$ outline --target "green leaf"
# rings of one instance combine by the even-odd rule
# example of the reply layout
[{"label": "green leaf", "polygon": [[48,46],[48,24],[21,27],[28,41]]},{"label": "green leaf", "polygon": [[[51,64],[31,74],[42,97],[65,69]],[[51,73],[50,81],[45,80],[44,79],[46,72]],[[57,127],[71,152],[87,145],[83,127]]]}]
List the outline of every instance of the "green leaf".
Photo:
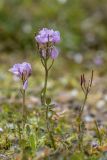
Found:
[{"label": "green leaf", "polygon": [[51,102],[51,98],[46,98],[46,103],[48,106]]},{"label": "green leaf", "polygon": [[36,147],[36,140],[33,134],[31,134],[29,138],[31,147],[33,148],[31,149],[35,149]]}]

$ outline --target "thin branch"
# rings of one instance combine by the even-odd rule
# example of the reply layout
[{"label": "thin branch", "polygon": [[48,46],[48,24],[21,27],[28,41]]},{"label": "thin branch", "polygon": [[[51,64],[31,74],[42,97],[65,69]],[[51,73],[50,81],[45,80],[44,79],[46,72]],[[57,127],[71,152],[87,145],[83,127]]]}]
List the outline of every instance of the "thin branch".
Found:
[{"label": "thin branch", "polygon": [[92,69],[92,72],[90,84],[90,88],[91,88],[93,80],[93,76],[94,72]]},{"label": "thin branch", "polygon": [[44,67],[45,67],[45,64],[42,58],[41,57],[41,62]]},{"label": "thin branch", "polygon": [[84,86],[85,81],[84,80],[84,75],[81,75],[81,87],[85,95],[85,90],[86,90]]},{"label": "thin branch", "polygon": [[48,69],[48,71],[52,68],[54,61],[53,59],[52,62]]}]

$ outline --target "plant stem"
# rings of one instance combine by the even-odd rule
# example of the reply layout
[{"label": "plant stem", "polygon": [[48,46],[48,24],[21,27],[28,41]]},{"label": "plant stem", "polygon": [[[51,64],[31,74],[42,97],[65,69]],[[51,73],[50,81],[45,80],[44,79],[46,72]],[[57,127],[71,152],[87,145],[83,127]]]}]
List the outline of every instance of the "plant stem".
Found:
[{"label": "plant stem", "polygon": [[90,90],[92,85],[93,79],[93,69],[92,72],[91,77],[88,82],[87,84],[86,81],[84,74],[81,75],[81,87],[83,91],[85,96],[84,99],[83,105],[81,106],[78,118],[78,128],[79,134],[78,134],[79,148],[82,152],[83,148],[82,150],[83,143],[84,129],[85,128],[84,121],[83,122],[82,117],[84,109],[88,96]]},{"label": "plant stem", "polygon": [[46,111],[46,121],[47,131],[51,140],[53,148],[56,149],[55,143],[54,140],[52,133],[50,129],[49,122],[48,114],[49,112],[49,108],[47,104],[46,108],[47,106]]},{"label": "plant stem", "polygon": [[46,99],[46,94],[47,88],[48,74],[47,62],[47,58],[44,62],[45,75],[45,79],[43,91],[42,102],[43,105],[45,105]]},{"label": "plant stem", "polygon": [[83,147],[82,148],[83,144],[83,140],[84,128],[84,122],[82,121],[82,117],[85,105],[87,100],[88,94],[89,93],[87,88],[87,92],[86,90],[84,101],[82,106],[80,110],[79,117],[79,126],[78,127],[79,133],[78,137],[79,141],[79,148],[82,152],[84,150],[82,149]]},{"label": "plant stem", "polygon": [[26,112],[25,99],[25,90],[23,90],[23,95],[22,93],[23,97],[23,103],[22,101],[23,111],[22,115],[23,117],[23,130],[25,125],[26,119]]},{"label": "plant stem", "polygon": [[22,140],[21,133],[21,129],[19,124],[17,124],[18,129],[19,141],[21,144],[21,138]]},{"label": "plant stem", "polygon": [[88,95],[88,90],[85,95],[84,101],[82,106],[80,110],[79,117],[79,133],[81,129],[81,125],[82,117],[84,109],[87,99]]},{"label": "plant stem", "polygon": [[44,66],[45,72],[45,79],[43,91],[41,100],[43,105],[46,106],[46,125],[47,131],[49,135],[50,139],[52,143],[53,148],[56,149],[54,140],[53,136],[51,132],[49,123],[50,123],[48,116],[49,111],[49,107],[46,103],[46,95],[47,87],[48,77],[48,73],[52,66],[54,61],[52,61],[52,63],[48,69],[48,63],[47,65],[48,59],[46,59],[48,58],[44,59],[41,61],[43,66]]}]

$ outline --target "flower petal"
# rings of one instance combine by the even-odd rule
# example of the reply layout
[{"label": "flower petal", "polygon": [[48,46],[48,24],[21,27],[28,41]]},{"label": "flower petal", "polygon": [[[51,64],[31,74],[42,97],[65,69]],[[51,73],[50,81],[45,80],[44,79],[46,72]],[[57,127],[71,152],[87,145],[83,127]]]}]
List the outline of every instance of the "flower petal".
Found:
[{"label": "flower petal", "polygon": [[28,86],[28,80],[26,80],[23,85],[23,89],[26,90]]},{"label": "flower petal", "polygon": [[55,47],[54,47],[51,52],[51,55],[50,55],[52,59],[56,59],[59,53],[58,49]]}]

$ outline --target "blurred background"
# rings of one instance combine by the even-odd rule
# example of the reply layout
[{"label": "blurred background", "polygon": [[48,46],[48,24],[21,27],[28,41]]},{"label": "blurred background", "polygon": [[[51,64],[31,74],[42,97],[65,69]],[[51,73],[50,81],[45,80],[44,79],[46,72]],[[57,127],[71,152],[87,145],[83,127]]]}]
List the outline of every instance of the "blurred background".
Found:
[{"label": "blurred background", "polygon": [[62,41],[60,46],[62,51],[66,54],[69,52],[82,52],[88,50],[86,49],[102,50],[106,49],[107,37],[107,1],[105,0],[50,0],[7,0],[0,0],[0,51],[13,52],[13,51],[22,50],[26,51],[33,50],[35,45],[34,40],[34,33],[44,27],[47,27],[59,30],[61,34]]},{"label": "blurred background", "polygon": [[[37,103],[38,101],[35,97],[40,95],[40,92],[43,85],[43,79],[44,73],[37,51],[34,36],[38,31],[44,27],[52,28],[61,32],[61,42],[58,46],[60,50],[60,54],[55,63],[49,77],[48,89],[48,93],[52,96],[56,96],[56,100],[63,103],[76,98],[80,98],[81,89],[80,84],[80,75],[85,72],[86,76],[90,75],[92,68],[94,71],[94,80],[93,91],[92,96],[89,101],[91,104],[96,102],[96,106],[99,108],[105,105],[107,98],[107,88],[106,90],[107,82],[106,83],[107,62],[107,0],[0,0],[0,90],[1,104],[4,105],[5,99],[9,98],[9,102],[12,101],[17,94],[16,90],[19,88],[19,83],[16,83],[17,79],[10,74],[7,70],[15,63],[20,63],[24,61],[31,62],[33,70],[33,74],[29,82],[29,88],[28,92],[30,96],[32,95],[31,102]],[[91,98],[94,96],[96,98]]]}]

